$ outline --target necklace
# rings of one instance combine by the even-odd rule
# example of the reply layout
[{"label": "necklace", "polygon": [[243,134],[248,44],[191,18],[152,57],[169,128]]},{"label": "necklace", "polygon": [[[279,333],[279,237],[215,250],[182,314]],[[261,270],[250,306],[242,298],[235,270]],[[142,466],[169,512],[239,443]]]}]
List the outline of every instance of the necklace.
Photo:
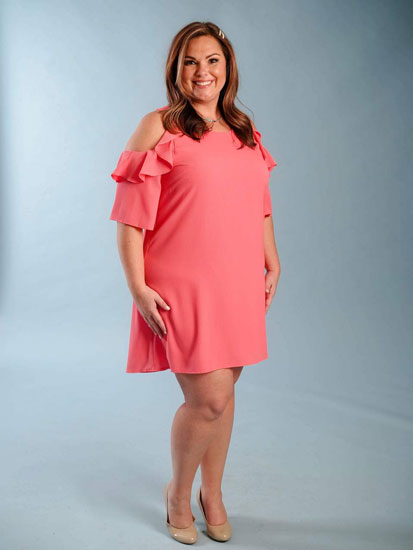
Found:
[{"label": "necklace", "polygon": [[199,116],[204,120],[208,122],[210,122],[214,123],[222,119],[222,116],[221,116],[218,118],[214,120],[214,119],[206,117],[202,117],[198,111],[196,111]]},{"label": "necklace", "polygon": [[216,122],[222,119],[222,116],[218,118],[214,120],[214,119],[209,118],[205,117],[201,117],[202,119],[206,121],[215,123]]}]

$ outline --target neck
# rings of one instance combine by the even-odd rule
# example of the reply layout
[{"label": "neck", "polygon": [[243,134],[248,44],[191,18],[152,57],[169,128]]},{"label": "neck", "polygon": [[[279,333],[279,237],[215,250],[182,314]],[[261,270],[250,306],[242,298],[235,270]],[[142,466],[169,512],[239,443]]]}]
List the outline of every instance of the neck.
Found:
[{"label": "neck", "polygon": [[193,107],[202,118],[210,118],[214,120],[218,119],[221,115],[217,107],[217,102],[213,105],[206,105],[202,103],[197,103],[193,102],[192,105]]}]

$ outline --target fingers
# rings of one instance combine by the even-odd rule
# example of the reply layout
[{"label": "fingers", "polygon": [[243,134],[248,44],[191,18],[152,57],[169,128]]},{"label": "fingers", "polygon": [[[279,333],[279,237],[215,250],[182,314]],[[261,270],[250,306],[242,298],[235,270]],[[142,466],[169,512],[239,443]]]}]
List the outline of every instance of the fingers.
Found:
[{"label": "fingers", "polygon": [[147,324],[152,330],[154,334],[155,335],[159,335],[157,336],[161,337],[160,334],[159,329],[156,323],[152,319],[151,317],[146,317],[145,320]]},{"label": "fingers", "polygon": [[155,310],[151,311],[147,317],[146,316],[146,321],[149,327],[153,330],[154,334],[162,338],[162,335],[167,333],[166,327],[164,322],[156,307],[156,304],[158,304],[165,309],[170,310],[170,307],[162,298],[158,297],[155,299]]},{"label": "fingers", "polygon": [[150,314],[150,316],[149,317],[145,317],[145,320],[147,324],[152,330],[154,334],[160,338],[162,338],[162,333],[166,334],[166,329],[161,318],[161,322],[158,321],[154,314]]},{"label": "fingers", "polygon": [[[167,335],[167,330],[162,318],[157,309],[152,312],[152,317],[154,322],[156,323],[157,333],[160,338],[162,337],[162,333]],[[169,311],[171,308],[159,294],[155,296],[155,303],[165,309]]]},{"label": "fingers", "polygon": [[158,305],[159,305],[164,309],[169,310],[171,309],[169,305],[159,296],[160,297],[155,298],[156,301]]},{"label": "fingers", "polygon": [[265,312],[266,314],[271,304],[273,297],[275,293],[275,288],[273,284],[274,283],[267,283],[265,291],[266,292],[265,299]]},{"label": "fingers", "polygon": [[166,326],[165,325],[162,318],[158,312],[157,309],[156,311],[152,313],[152,319],[154,323],[156,326],[156,333],[160,338],[162,337],[162,333],[167,334]]},{"label": "fingers", "polygon": [[147,286],[147,292],[143,298],[137,302],[138,311],[140,312],[146,323],[153,333],[161,338],[162,336],[167,334],[166,326],[157,308],[157,304],[167,311],[171,309],[170,307],[155,290]]}]

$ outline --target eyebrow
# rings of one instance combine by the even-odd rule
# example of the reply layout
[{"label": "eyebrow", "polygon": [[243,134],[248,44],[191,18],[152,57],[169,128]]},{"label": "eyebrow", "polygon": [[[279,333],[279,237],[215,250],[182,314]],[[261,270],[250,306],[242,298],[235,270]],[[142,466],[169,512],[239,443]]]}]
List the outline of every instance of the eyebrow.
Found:
[{"label": "eyebrow", "polygon": [[[206,58],[210,57],[214,55],[222,55],[218,53],[214,53],[212,54],[211,54],[207,56],[206,57]],[[186,55],[185,58],[189,57],[188,58],[196,59],[195,57],[188,55]]]}]

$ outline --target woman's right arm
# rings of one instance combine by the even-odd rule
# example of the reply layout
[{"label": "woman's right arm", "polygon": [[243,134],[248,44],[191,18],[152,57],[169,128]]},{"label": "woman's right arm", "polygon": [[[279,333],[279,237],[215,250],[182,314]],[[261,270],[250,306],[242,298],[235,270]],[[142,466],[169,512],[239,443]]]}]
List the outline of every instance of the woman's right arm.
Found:
[{"label": "woman's right arm", "polygon": [[117,221],[117,242],[119,254],[125,275],[128,287],[134,299],[138,298],[144,291],[146,286],[145,279],[143,248],[143,229],[131,226]]},{"label": "woman's right arm", "polygon": [[[153,332],[160,337],[166,332],[166,328],[157,308],[157,304],[169,311],[170,308],[159,294],[153,289],[146,285],[145,276],[143,246],[143,229],[117,221],[117,243],[120,258],[125,275],[128,287],[138,310]],[[159,112],[155,111],[143,116],[136,129],[126,144],[125,150],[144,151],[155,148],[164,131]]]}]

